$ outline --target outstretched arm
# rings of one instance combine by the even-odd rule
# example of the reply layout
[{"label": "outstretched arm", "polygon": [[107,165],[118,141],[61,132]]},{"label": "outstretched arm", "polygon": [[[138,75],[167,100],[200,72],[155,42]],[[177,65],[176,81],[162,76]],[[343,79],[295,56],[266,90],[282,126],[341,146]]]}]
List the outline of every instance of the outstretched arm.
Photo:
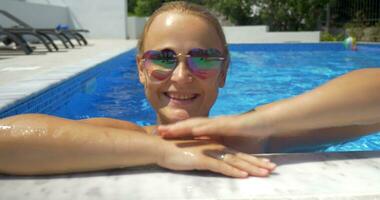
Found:
[{"label": "outstretched arm", "polygon": [[284,132],[334,127],[339,127],[357,125],[366,125],[380,123],[380,68],[373,68],[354,71],[333,80],[311,91],[282,102],[273,105],[262,112],[258,112],[260,116],[268,126],[269,132]]},{"label": "outstretched arm", "polygon": [[78,120],[78,121],[93,125],[104,127],[122,129],[127,130],[131,130],[143,133],[147,133],[145,129],[144,128],[133,123],[128,121],[110,118],[86,118],[88,119],[84,119]]},{"label": "outstretched arm", "polygon": [[1,120],[0,137],[0,172],[15,174],[47,174],[86,171],[151,164],[156,163],[159,152],[154,148],[158,139],[140,133],[133,130],[122,130],[92,125],[76,121],[59,118],[45,115],[33,114],[27,114],[6,118]]},{"label": "outstretched arm", "polygon": [[[209,141],[168,141],[156,136],[141,134],[143,130],[132,123],[119,121],[121,124],[115,124],[116,128],[105,127],[103,123],[113,122],[117,121],[99,119],[80,121],[69,120],[45,115],[33,114],[27,114],[7,118],[0,120],[0,173],[23,175],[51,174],[97,170],[154,164],[167,168],[177,170],[209,170],[229,176],[238,177],[245,177],[249,175],[262,176],[267,176],[274,167],[270,162],[241,153],[229,151],[222,145]],[[224,159],[218,159],[216,155],[221,155]],[[210,155],[206,152],[215,152]]]},{"label": "outstretched arm", "polygon": [[[254,112],[236,116],[225,116],[212,119],[192,119],[172,125],[159,127],[159,132],[166,137],[174,137],[188,135],[200,136],[203,135],[220,135],[227,139],[227,143],[237,139],[236,137],[250,138],[253,146],[261,146],[260,148],[268,149],[266,145],[273,146],[269,149],[277,149],[275,145],[288,143],[291,148],[295,148],[303,145],[305,141],[315,144],[320,144],[328,142],[336,142],[366,134],[380,129],[380,86],[380,68],[357,70],[335,79],[311,91],[295,97],[260,107]],[[349,130],[349,134],[344,133]]]}]

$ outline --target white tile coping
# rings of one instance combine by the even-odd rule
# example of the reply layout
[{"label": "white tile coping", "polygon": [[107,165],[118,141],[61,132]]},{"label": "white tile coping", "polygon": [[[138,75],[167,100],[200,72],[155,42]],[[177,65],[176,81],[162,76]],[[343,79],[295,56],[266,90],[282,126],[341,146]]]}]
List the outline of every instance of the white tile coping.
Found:
[{"label": "white tile coping", "polygon": [[367,200],[380,199],[380,152],[357,152],[353,153],[321,153],[268,155],[279,165],[274,174],[267,178],[252,177],[245,179],[237,179],[225,177],[207,172],[175,172],[154,167],[140,167],[115,171],[56,176],[24,177],[0,176],[0,198],[5,199],[53,199],[57,200],[64,199],[111,199],[115,200],[128,199],[227,199],[231,200],[242,199],[300,199],[315,200],[324,199],[334,200],[363,199]]},{"label": "white tile coping", "polygon": [[97,65],[98,64],[133,48],[137,45],[137,40],[89,40],[90,45],[88,46],[77,47],[76,49],[68,49],[63,52],[53,52],[44,54],[15,56],[7,59],[0,59],[0,110],[13,104],[18,101],[47,88],[52,85],[58,83]]}]

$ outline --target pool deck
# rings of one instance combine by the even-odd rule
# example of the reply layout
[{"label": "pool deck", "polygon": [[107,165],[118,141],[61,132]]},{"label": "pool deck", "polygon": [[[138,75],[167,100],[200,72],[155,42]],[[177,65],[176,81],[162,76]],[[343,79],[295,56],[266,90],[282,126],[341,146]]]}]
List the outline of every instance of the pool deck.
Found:
[{"label": "pool deck", "polygon": [[71,49],[62,49],[58,52],[46,52],[42,47],[38,46],[35,54],[30,55],[16,54],[9,54],[5,56],[0,53],[0,110],[15,103],[19,100],[34,94],[34,93],[47,88],[51,85],[65,80],[98,64],[130,49],[136,47],[137,40],[90,40],[88,46],[78,47]]},{"label": "pool deck", "polygon": [[[380,199],[380,152],[353,152],[351,153],[316,153],[294,154],[272,154],[267,156],[279,165],[274,174],[267,178],[232,179],[207,172],[174,172],[155,167],[140,167],[122,170],[57,176],[20,177],[10,176],[0,176],[0,199],[117,199],[246,199],[334,199]],[[116,40],[91,40],[89,46],[53,53],[45,53],[27,56],[23,55],[11,56],[0,56],[0,109],[13,104],[20,100],[47,88],[52,84],[62,81],[132,48],[136,46],[136,41]]]}]

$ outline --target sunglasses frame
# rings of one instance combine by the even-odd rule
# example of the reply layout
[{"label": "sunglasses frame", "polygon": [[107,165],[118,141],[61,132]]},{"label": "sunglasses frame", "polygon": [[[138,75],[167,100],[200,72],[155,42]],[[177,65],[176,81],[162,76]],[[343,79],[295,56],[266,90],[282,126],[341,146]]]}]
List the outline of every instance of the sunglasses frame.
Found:
[{"label": "sunglasses frame", "polygon": [[[168,77],[175,69],[178,65],[181,60],[180,61],[180,57],[185,57],[186,59],[184,60],[188,68],[191,72],[192,74],[196,74],[188,59],[192,57],[199,57],[197,56],[193,56],[189,54],[194,50],[198,50],[198,49],[202,51],[216,50],[222,56],[208,56],[208,58],[216,59],[223,62],[226,60],[226,57],[222,55],[218,49],[213,48],[205,49],[198,48],[194,48],[190,50],[189,50],[187,54],[180,53],[176,53],[175,51],[171,49],[155,50],[151,50],[145,51],[141,57],[140,56],[143,65],[146,69],[145,64],[145,62],[150,59],[148,58],[144,58],[146,54],[153,51],[160,52],[166,50],[170,51],[174,53],[174,57],[176,61],[174,66],[170,71],[168,74]],[[199,69],[202,70],[207,71],[207,69]],[[205,77],[201,77],[199,78],[206,79]],[[166,76],[165,80],[167,78]]]}]

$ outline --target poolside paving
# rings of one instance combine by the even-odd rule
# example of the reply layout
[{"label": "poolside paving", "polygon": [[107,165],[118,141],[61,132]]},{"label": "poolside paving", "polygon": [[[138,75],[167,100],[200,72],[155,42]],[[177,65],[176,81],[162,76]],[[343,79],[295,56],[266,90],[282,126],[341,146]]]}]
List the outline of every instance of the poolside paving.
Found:
[{"label": "poolside paving", "polygon": [[[354,152],[350,153],[316,153],[294,154],[272,154],[268,156],[279,165],[274,174],[267,178],[232,179],[208,172],[175,172],[152,166],[127,169],[114,170],[103,172],[85,173],[57,176],[31,176],[27,177],[5,176],[0,176],[0,199],[120,199],[332,199],[380,199],[380,152]],[[62,81],[132,48],[136,46],[136,41],[118,40],[90,40],[90,46],[54,53],[45,53],[28,56],[21,55],[0,57],[0,109],[32,94],[47,88],[52,84]]]},{"label": "poolside paving", "polygon": [[27,55],[20,54],[0,55],[0,110],[5,107],[11,105],[18,100],[29,96],[41,90],[45,89],[50,85],[64,80],[88,69],[100,63],[126,51],[136,46],[137,42],[136,40],[102,40],[90,40],[88,46],[78,46],[73,49],[62,49],[58,52],[43,52],[40,47],[36,53],[37,54]]},{"label": "poolside paving", "polygon": [[269,155],[279,165],[274,174],[267,178],[252,177],[244,179],[234,179],[207,172],[174,172],[151,166],[109,171],[105,172],[86,173],[71,175],[28,177],[0,176],[0,199],[27,199],[31,200],[44,199],[79,199],[83,200],[106,199],[120,200],[125,199],[215,199],[237,200],[241,199],[246,200],[250,199],[265,200],[273,199],[282,200],[295,199],[318,200],[337,200],[360,199],[371,200],[380,199],[380,152],[330,153]]}]

